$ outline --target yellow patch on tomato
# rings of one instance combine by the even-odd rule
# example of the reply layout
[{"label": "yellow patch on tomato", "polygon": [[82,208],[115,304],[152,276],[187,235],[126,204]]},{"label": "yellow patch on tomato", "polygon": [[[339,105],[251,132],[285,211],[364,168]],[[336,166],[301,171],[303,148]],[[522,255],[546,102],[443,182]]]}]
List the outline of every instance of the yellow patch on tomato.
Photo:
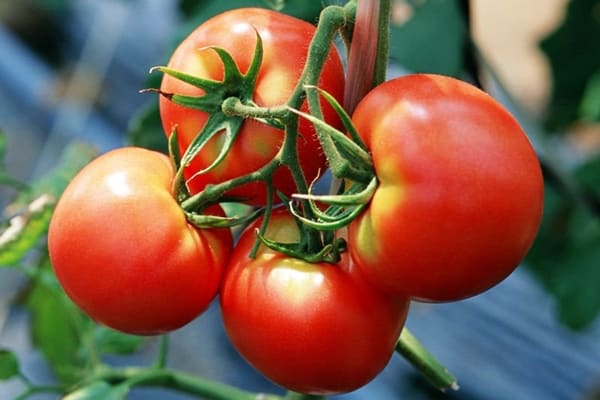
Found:
[{"label": "yellow patch on tomato", "polygon": [[299,260],[291,259],[284,259],[271,272],[269,276],[267,285],[270,286],[273,281],[272,287],[277,288],[279,296],[284,296],[286,300],[298,305],[313,297],[315,293],[319,292],[319,287],[324,284],[324,275],[317,266]]}]

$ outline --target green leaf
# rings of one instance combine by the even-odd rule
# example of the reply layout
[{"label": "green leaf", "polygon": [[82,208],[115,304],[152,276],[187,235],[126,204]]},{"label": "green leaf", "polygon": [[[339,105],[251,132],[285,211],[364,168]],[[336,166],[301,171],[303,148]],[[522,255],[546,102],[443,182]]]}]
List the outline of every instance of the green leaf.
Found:
[{"label": "green leaf", "polygon": [[127,355],[133,353],[138,350],[140,346],[144,343],[144,338],[139,336],[125,334],[100,325],[96,325],[94,331],[94,342],[98,353],[105,354]]},{"label": "green leaf", "polygon": [[63,400],[124,400],[129,390],[129,386],[122,385],[112,386],[103,381],[98,381],[86,386],[82,387],[66,396],[65,396]]},{"label": "green leaf", "polygon": [[4,349],[0,349],[0,381],[5,380],[11,379],[19,374],[19,364],[17,358],[14,353],[8,350]]},{"label": "green leaf", "polygon": [[[188,32],[199,23],[209,18],[225,11],[238,8],[249,7],[271,8],[283,13],[314,23],[317,19],[323,7],[320,1],[313,0],[309,1],[305,0],[231,0],[227,1],[217,0],[206,0],[202,1],[192,0],[179,0],[180,8],[190,24],[180,33]],[[282,4],[284,6],[279,8]]]},{"label": "green leaf", "polygon": [[280,11],[284,8],[286,1],[284,0],[263,0],[269,7],[275,10]]},{"label": "green leaf", "polygon": [[404,8],[401,18],[392,19],[391,23],[390,58],[394,60],[413,72],[426,73],[435,73],[456,76],[463,70],[462,56],[466,41],[466,27],[457,1],[443,0],[428,0],[426,1],[407,1],[402,3]]},{"label": "green leaf", "polygon": [[589,122],[600,122],[600,69],[587,82],[586,86],[580,106],[579,114],[582,119]]},{"label": "green leaf", "polygon": [[84,364],[83,360],[79,357],[82,337],[82,332],[78,327],[87,322],[84,317],[66,297],[59,285],[49,266],[45,266],[34,280],[25,300],[26,306],[30,312],[32,340],[35,346],[39,348],[60,380],[66,383],[76,383],[80,377]]},{"label": "green leaf", "polygon": [[128,142],[132,145],[142,147],[165,153],[168,151],[167,139],[162,126],[159,111],[158,102],[157,100],[137,111],[130,121],[127,133]]},{"label": "green leaf", "polygon": [[[526,264],[543,286],[555,299],[559,319],[567,326],[573,329],[584,329],[595,320],[600,312],[600,292],[597,284],[600,279],[600,219],[589,215],[588,211],[577,207],[562,195],[555,191],[552,186],[546,186],[545,191],[545,210],[541,228],[535,243],[527,257]],[[575,172],[574,179],[590,196],[600,197],[600,156],[584,165]]]},{"label": "green leaf", "polygon": [[0,267],[5,266],[11,266],[17,264],[31,249],[35,247],[47,230],[50,219],[55,202],[53,197],[46,195],[42,195],[30,203],[27,208],[3,224],[0,233]]},{"label": "green leaf", "polygon": [[541,41],[540,45],[550,62],[553,83],[551,99],[546,114],[545,124],[547,129],[553,131],[562,130],[580,118],[581,102],[591,77],[600,70],[600,40],[594,40],[600,37],[600,24],[597,16],[598,0],[571,0],[568,4],[564,21],[560,27]]},{"label": "green leaf", "polygon": [[47,231],[53,209],[57,199],[71,179],[95,154],[88,145],[76,143],[67,148],[58,166],[47,175],[32,183],[28,190],[20,192],[15,201],[6,208],[5,213],[11,217],[0,224],[0,266],[11,266],[16,264],[20,261],[36,246]]}]

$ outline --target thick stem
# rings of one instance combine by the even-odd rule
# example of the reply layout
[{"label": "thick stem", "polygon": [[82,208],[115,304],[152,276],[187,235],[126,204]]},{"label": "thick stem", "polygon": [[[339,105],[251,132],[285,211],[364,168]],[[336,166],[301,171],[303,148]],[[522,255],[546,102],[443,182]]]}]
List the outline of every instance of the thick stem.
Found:
[{"label": "thick stem", "polygon": [[396,351],[414,366],[418,370],[437,388],[442,391],[447,389],[458,390],[458,385],[455,377],[440,363],[433,356],[411,333],[407,328],[404,328],[396,345]]},{"label": "thick stem", "polygon": [[389,48],[391,0],[372,0],[359,2],[356,11],[355,25],[348,57],[348,74],[345,93],[344,107],[350,114],[363,96],[373,88],[385,80],[387,71]]},{"label": "thick stem", "polygon": [[241,390],[228,385],[197,377],[192,375],[161,368],[140,369],[136,368],[129,368],[118,370],[111,370],[93,378],[97,380],[103,380],[114,385],[123,384],[130,386],[165,387],[179,392],[213,400],[283,400],[280,396],[254,393]]},{"label": "thick stem", "polygon": [[299,109],[305,97],[305,86],[318,86],[319,78],[326,60],[329,54],[336,32],[345,25],[351,23],[352,17],[348,12],[352,7],[345,8],[336,6],[328,6],[321,12],[320,19],[317,30],[310,44],[306,62],[303,71],[294,91],[287,104],[292,108]]},{"label": "thick stem", "polygon": [[290,391],[286,395],[284,399],[287,400],[325,400],[326,398],[325,396],[304,394]]},{"label": "thick stem", "polygon": [[158,355],[156,360],[155,365],[158,368],[163,368],[166,366],[169,346],[169,337],[166,333],[160,337],[160,343]]}]

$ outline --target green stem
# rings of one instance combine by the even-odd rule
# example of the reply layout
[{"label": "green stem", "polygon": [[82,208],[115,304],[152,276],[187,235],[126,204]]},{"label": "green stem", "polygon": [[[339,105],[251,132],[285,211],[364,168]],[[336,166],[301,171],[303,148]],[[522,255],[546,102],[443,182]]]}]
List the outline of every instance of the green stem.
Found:
[{"label": "green stem", "polygon": [[305,394],[289,391],[286,395],[284,399],[287,400],[325,400],[326,398],[325,396],[317,395],[311,395]]},{"label": "green stem", "polygon": [[124,384],[130,387],[136,386],[157,387],[165,387],[179,392],[213,400],[283,400],[280,396],[265,394],[259,394],[238,389],[231,386],[206,379],[199,378],[193,375],[162,368],[151,368],[147,369],[131,368],[107,371],[95,377],[94,380],[103,380],[113,385]]},{"label": "green stem", "polygon": [[156,360],[155,365],[158,368],[163,368],[166,366],[169,346],[169,337],[166,333],[160,337],[160,342],[158,355]]},{"label": "green stem", "polygon": [[230,190],[248,183],[263,181],[268,181],[272,176],[276,169],[281,165],[280,156],[276,157],[259,169],[251,173],[216,184],[206,186],[202,191],[192,196],[181,202],[181,207],[187,211],[192,211],[196,209],[203,208],[203,206],[220,200],[225,193]]},{"label": "green stem", "polygon": [[318,85],[319,78],[331,48],[336,32],[342,27],[353,21],[353,16],[348,12],[352,7],[347,8],[336,6],[327,6],[321,13],[317,30],[310,44],[306,62],[303,71],[294,91],[287,104],[291,108],[299,109],[305,97],[305,93],[304,89],[306,85],[314,86]]},{"label": "green stem", "polygon": [[377,39],[377,50],[375,60],[375,65],[371,87],[374,87],[382,83],[386,80],[386,75],[388,66],[390,39],[390,28],[391,6],[392,0],[379,0],[378,30]]},{"label": "green stem", "polygon": [[455,377],[420,343],[411,333],[407,328],[404,328],[396,345],[396,351],[401,355],[418,370],[437,388],[442,391],[447,389],[458,390],[458,385]]}]

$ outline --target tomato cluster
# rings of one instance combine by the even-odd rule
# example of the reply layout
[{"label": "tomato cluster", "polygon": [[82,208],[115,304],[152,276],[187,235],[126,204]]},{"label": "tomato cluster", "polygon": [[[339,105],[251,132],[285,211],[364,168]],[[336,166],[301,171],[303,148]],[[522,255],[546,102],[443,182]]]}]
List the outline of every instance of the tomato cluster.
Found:
[{"label": "tomato cluster", "polygon": [[[202,24],[180,43],[168,64],[160,90],[160,113],[165,133],[177,149],[169,156],[132,146],[114,150],[92,161],[70,184],[59,201],[50,225],[48,242],[52,264],[66,293],[92,318],[117,330],[142,335],[161,334],[181,327],[199,315],[219,293],[224,327],[233,345],[248,362],[274,382],[297,392],[325,394],[351,391],[369,382],[384,368],[393,353],[412,300],[434,302],[456,301],[483,292],[504,279],[521,261],[535,237],[542,213],[542,175],[535,153],[517,122],[499,103],[479,89],[457,79],[437,75],[415,74],[393,79],[371,90],[350,117],[361,146],[368,152],[377,186],[363,211],[345,227],[324,233],[312,226],[306,228],[287,206],[272,208],[272,202],[288,198],[319,175],[329,157],[312,123],[297,114],[308,110],[302,96],[295,112],[285,114],[289,99],[298,93],[315,27],[309,23],[266,9],[238,9],[218,15]],[[244,228],[235,245],[227,225],[198,226],[198,215],[227,222],[219,202],[234,201],[265,209],[265,215]],[[341,103],[345,81],[342,61],[333,45],[319,70],[318,86]],[[333,243],[346,242],[348,250],[328,260],[301,256],[316,236],[325,250]],[[209,190],[245,176],[251,177],[237,185],[225,186],[222,196],[197,210],[187,207]],[[227,114],[220,106],[231,97],[263,113],[250,118]],[[342,129],[337,111],[324,101],[319,118],[333,129]],[[266,179],[253,178],[266,164],[275,166]],[[309,203],[304,203],[304,220],[311,218]],[[183,191],[177,184],[179,177],[185,182]],[[180,165],[190,151],[196,153]],[[261,67],[252,72],[257,59]],[[277,158],[288,147],[285,157]]]}]

